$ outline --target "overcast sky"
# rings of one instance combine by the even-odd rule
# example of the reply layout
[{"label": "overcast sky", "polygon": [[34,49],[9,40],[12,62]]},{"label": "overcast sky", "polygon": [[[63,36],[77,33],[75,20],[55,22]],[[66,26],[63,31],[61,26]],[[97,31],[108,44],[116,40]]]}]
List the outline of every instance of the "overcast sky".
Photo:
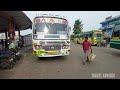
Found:
[{"label": "overcast sky", "polygon": [[[112,15],[113,17],[117,15],[120,15],[120,11],[24,11],[24,12],[31,20],[32,22],[33,20],[33,19],[36,15],[37,14],[52,14],[56,15],[65,16],[69,23],[69,24],[73,30],[73,27],[75,20],[80,19],[84,25],[83,27],[83,31],[88,31],[94,29],[99,29],[100,25],[101,27],[100,22],[105,20],[105,18]],[[27,31],[23,31],[22,33],[24,34],[28,34],[32,32],[31,30]]]}]

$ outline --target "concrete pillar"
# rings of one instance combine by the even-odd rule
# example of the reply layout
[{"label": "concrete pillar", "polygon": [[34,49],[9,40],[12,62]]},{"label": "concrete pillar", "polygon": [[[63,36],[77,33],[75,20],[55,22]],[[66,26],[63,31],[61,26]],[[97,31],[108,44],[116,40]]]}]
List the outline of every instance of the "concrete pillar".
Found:
[{"label": "concrete pillar", "polygon": [[5,36],[7,40],[8,38],[7,29],[6,31],[5,29]]},{"label": "concrete pillar", "polygon": [[20,28],[20,26],[16,25],[15,29],[19,32],[18,33],[19,41],[21,39]]},{"label": "concrete pillar", "polygon": [[18,27],[18,30],[19,40],[20,42],[21,38],[20,29]]},{"label": "concrete pillar", "polygon": [[13,18],[11,17],[9,20],[9,21],[8,34],[8,35],[10,38],[10,40],[14,40],[15,34],[15,26]]}]

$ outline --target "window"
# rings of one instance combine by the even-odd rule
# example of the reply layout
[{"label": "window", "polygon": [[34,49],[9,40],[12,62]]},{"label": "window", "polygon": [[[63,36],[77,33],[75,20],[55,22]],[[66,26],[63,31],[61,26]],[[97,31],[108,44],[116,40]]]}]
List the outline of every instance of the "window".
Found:
[{"label": "window", "polygon": [[98,32],[95,32],[94,35],[94,37],[102,37],[102,33]]},{"label": "window", "polygon": [[120,30],[120,23],[119,25],[115,25],[114,31],[116,31]]},{"label": "window", "polygon": [[78,38],[78,34],[77,35],[76,33],[75,38]]},{"label": "window", "polygon": [[54,23],[55,24],[49,23],[44,24],[46,23],[36,23],[35,28],[34,34],[35,33],[36,34],[38,32],[44,32],[48,34],[67,34],[68,30],[67,29],[67,25],[64,24]]},{"label": "window", "polygon": [[120,37],[120,31],[117,31],[113,32],[112,38],[113,37]]},{"label": "window", "polygon": [[82,38],[83,35],[78,36],[81,38]]},{"label": "window", "polygon": [[116,25],[115,24],[115,28],[114,26],[112,37],[120,37],[120,24]]},{"label": "window", "polygon": [[97,36],[95,37],[99,37],[103,36],[99,33],[95,35]]},{"label": "window", "polygon": [[89,33],[89,37],[92,37],[94,35],[91,33]]},{"label": "window", "polygon": [[89,37],[89,34],[85,34],[85,37]]}]

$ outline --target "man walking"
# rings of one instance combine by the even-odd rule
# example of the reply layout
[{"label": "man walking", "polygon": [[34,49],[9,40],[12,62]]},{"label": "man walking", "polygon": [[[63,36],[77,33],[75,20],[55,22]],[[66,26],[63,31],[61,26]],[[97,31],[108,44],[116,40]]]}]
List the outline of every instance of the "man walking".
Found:
[{"label": "man walking", "polygon": [[92,49],[91,44],[88,40],[88,37],[85,37],[85,41],[83,42],[83,46],[84,56],[83,63],[84,65],[86,61],[89,61],[90,49],[92,54]]}]

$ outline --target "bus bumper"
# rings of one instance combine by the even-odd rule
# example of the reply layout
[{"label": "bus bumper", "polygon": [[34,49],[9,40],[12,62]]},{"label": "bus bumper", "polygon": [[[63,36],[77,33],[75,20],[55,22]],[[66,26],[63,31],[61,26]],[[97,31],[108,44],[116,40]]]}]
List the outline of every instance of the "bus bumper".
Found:
[{"label": "bus bumper", "polygon": [[39,50],[33,52],[34,56],[39,57],[50,57],[63,56],[69,55],[70,51],[71,50],[64,50],[63,52],[59,51],[58,52],[60,53],[56,54],[48,54],[48,52],[46,51],[42,51],[42,52]]},{"label": "bus bumper", "polygon": [[120,43],[112,42],[110,42],[110,46],[111,48],[120,49]]}]

